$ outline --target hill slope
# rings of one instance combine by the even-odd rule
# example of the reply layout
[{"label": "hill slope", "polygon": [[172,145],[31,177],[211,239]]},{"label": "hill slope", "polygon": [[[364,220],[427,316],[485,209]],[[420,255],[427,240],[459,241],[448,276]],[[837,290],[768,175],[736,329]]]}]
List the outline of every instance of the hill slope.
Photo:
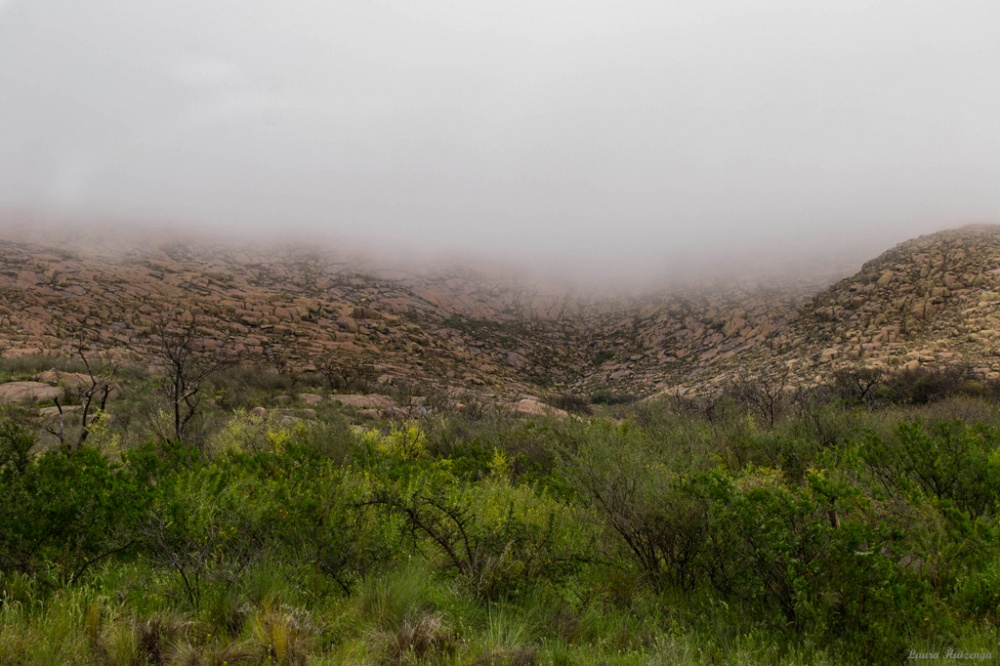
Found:
[{"label": "hill slope", "polygon": [[1000,225],[974,225],[927,235],[900,244],[865,264],[859,272],[818,293],[803,307],[799,315],[746,356],[745,363],[775,375],[787,368],[793,381],[817,382],[838,368],[854,365],[891,369],[939,368],[950,365],[965,365],[981,378],[1000,378]]},{"label": "hill slope", "polygon": [[643,394],[660,390],[706,390],[741,372],[787,373],[796,381],[814,382],[841,365],[861,363],[892,368],[964,362],[984,376],[999,376],[1000,226],[978,226],[947,231],[903,243],[864,265],[859,273],[822,290],[822,279],[790,285],[763,282],[718,284],[631,298],[599,298],[557,289],[543,290],[512,279],[456,270],[432,272],[378,271],[323,251],[230,244],[139,244],[113,251],[55,242],[0,241],[0,339],[6,356],[70,350],[75,336],[85,329],[103,348],[142,357],[163,315],[196,322],[208,337],[226,341],[249,358],[281,368],[307,369],[365,364],[383,378],[404,377],[487,392],[522,393],[542,388],[585,392],[600,387]]}]

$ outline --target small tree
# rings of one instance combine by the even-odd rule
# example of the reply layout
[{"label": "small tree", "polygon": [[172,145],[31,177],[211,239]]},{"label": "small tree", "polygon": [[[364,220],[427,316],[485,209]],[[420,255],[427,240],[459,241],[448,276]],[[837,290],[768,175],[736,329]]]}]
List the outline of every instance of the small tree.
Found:
[{"label": "small tree", "polygon": [[748,410],[759,415],[763,422],[768,428],[773,429],[783,414],[789,398],[789,388],[790,372],[786,369],[775,376],[769,377],[759,374],[750,375],[744,371],[732,382],[727,392]]},{"label": "small tree", "polygon": [[177,441],[185,441],[188,427],[200,412],[201,404],[201,390],[205,382],[217,371],[234,363],[236,359],[227,339],[221,341],[201,332],[198,327],[196,317],[187,323],[178,322],[175,317],[162,317],[154,327],[153,342],[162,372],[162,389],[170,402],[173,420],[173,435]]},{"label": "small tree", "polygon": [[58,439],[62,445],[75,450],[83,446],[97,421],[104,413],[109,398],[113,390],[113,381],[119,369],[117,364],[103,361],[96,366],[87,355],[88,348],[83,338],[78,338],[75,351],[84,365],[85,373],[77,373],[73,378],[70,390],[80,398],[80,429],[74,438],[66,432],[65,421],[66,415],[63,407],[58,398],[54,400],[59,416],[57,424],[47,426],[46,430]]},{"label": "small tree", "polygon": [[870,368],[864,367],[858,368],[844,367],[833,372],[833,385],[837,396],[849,404],[859,404],[870,408],[875,406],[879,390],[883,383],[883,371],[879,368]]},{"label": "small tree", "polygon": [[378,376],[378,371],[373,363],[363,358],[342,358],[334,352],[323,357],[317,364],[316,370],[327,382],[331,390],[337,391],[370,392]]}]

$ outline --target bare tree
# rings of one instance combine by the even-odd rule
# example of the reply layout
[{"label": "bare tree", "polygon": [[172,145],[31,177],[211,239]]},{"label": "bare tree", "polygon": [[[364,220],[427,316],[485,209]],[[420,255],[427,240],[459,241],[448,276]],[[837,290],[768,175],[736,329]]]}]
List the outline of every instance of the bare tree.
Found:
[{"label": "bare tree", "polygon": [[76,373],[73,377],[70,389],[80,397],[80,430],[73,439],[66,431],[66,415],[64,407],[57,397],[54,402],[58,412],[57,424],[47,426],[46,430],[58,439],[62,445],[77,448],[83,446],[91,432],[96,421],[104,414],[108,400],[113,390],[113,381],[119,369],[117,364],[103,361],[98,365],[93,364],[87,354],[88,349],[83,338],[78,338],[75,351],[82,362],[86,373]]},{"label": "bare tree", "polygon": [[876,401],[878,391],[881,387],[884,379],[883,372],[880,368],[840,368],[833,373],[833,385],[839,397],[847,402],[865,405],[867,407],[873,407]]},{"label": "bare tree", "polygon": [[163,375],[163,389],[171,405],[173,420],[173,434],[177,441],[185,441],[188,427],[200,412],[203,385],[217,371],[234,363],[236,358],[227,339],[219,340],[201,332],[198,328],[196,317],[185,323],[178,322],[175,317],[161,317],[154,327],[153,340]]},{"label": "bare tree", "polygon": [[301,381],[303,372],[298,362],[295,354],[293,348],[289,345],[279,342],[266,346],[264,350],[264,355],[278,376],[289,378],[293,386],[298,385]]},{"label": "bare tree", "polygon": [[789,388],[790,372],[785,369],[777,375],[769,377],[760,374],[750,375],[744,371],[731,385],[729,389],[730,394],[743,405],[760,416],[767,427],[773,429],[782,415],[789,397]]},{"label": "bare tree", "polygon": [[317,372],[325,378],[331,390],[338,391],[352,391],[366,393],[370,391],[378,376],[378,372],[373,363],[363,358],[344,358],[332,352],[320,359],[316,368]]},{"label": "bare tree", "polygon": [[426,393],[423,386],[416,381],[406,378],[396,378],[392,382],[387,392],[397,405],[392,411],[404,422],[412,421],[418,417],[425,415],[428,411],[425,405]]}]

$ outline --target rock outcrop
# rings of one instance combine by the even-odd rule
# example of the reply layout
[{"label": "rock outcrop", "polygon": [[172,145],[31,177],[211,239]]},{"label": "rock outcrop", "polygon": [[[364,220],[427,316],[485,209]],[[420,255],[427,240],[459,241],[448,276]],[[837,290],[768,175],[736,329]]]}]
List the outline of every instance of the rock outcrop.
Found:
[{"label": "rock outcrop", "polygon": [[[759,281],[737,281],[626,298],[582,296],[567,289],[539,289],[516,280],[452,269],[433,272],[379,271],[318,249],[250,247],[217,243],[196,247],[173,243],[109,250],[12,240],[0,241],[0,350],[6,358],[35,353],[71,354],[80,334],[112,356],[148,362],[154,350],[156,325],[166,311],[180,323],[194,322],[207,345],[222,346],[260,364],[388,385],[403,377],[447,389],[465,389],[512,398],[542,390],[587,393],[603,386],[630,393],[708,390],[749,367],[760,373],[782,374],[797,382],[816,382],[843,365],[860,364],[897,368],[966,363],[984,377],[1000,377],[1000,226],[978,226],[948,231],[903,243],[864,265],[859,273],[838,282],[819,278],[794,284]],[[86,378],[72,373],[45,373],[39,378],[70,390]]]},{"label": "rock outcrop", "polygon": [[522,416],[546,416],[561,419],[568,418],[569,414],[564,410],[550,406],[542,402],[535,398],[523,398],[515,403],[512,410],[514,414]]},{"label": "rock outcrop", "polygon": [[40,382],[28,381],[14,381],[0,384],[0,404],[35,404],[54,401],[63,397],[63,389]]},{"label": "rock outcrop", "polygon": [[[982,379],[1000,379],[1000,225],[975,225],[924,236],[902,243],[865,264],[859,272],[816,294],[786,326],[780,326],[761,343],[742,356],[739,365],[763,374],[786,375],[791,382],[811,384],[822,381],[842,366],[860,366],[894,370],[937,369],[947,366],[963,366]],[[715,378],[731,376],[737,366],[718,363],[709,372]]]}]

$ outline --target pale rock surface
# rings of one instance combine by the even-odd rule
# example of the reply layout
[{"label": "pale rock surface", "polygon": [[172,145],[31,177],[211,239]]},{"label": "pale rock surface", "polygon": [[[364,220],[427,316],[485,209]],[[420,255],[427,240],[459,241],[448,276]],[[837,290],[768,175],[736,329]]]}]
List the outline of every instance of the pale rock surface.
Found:
[{"label": "pale rock surface", "polygon": [[0,404],[34,404],[46,402],[62,398],[64,393],[64,389],[40,382],[30,381],[16,381],[0,384]]}]

